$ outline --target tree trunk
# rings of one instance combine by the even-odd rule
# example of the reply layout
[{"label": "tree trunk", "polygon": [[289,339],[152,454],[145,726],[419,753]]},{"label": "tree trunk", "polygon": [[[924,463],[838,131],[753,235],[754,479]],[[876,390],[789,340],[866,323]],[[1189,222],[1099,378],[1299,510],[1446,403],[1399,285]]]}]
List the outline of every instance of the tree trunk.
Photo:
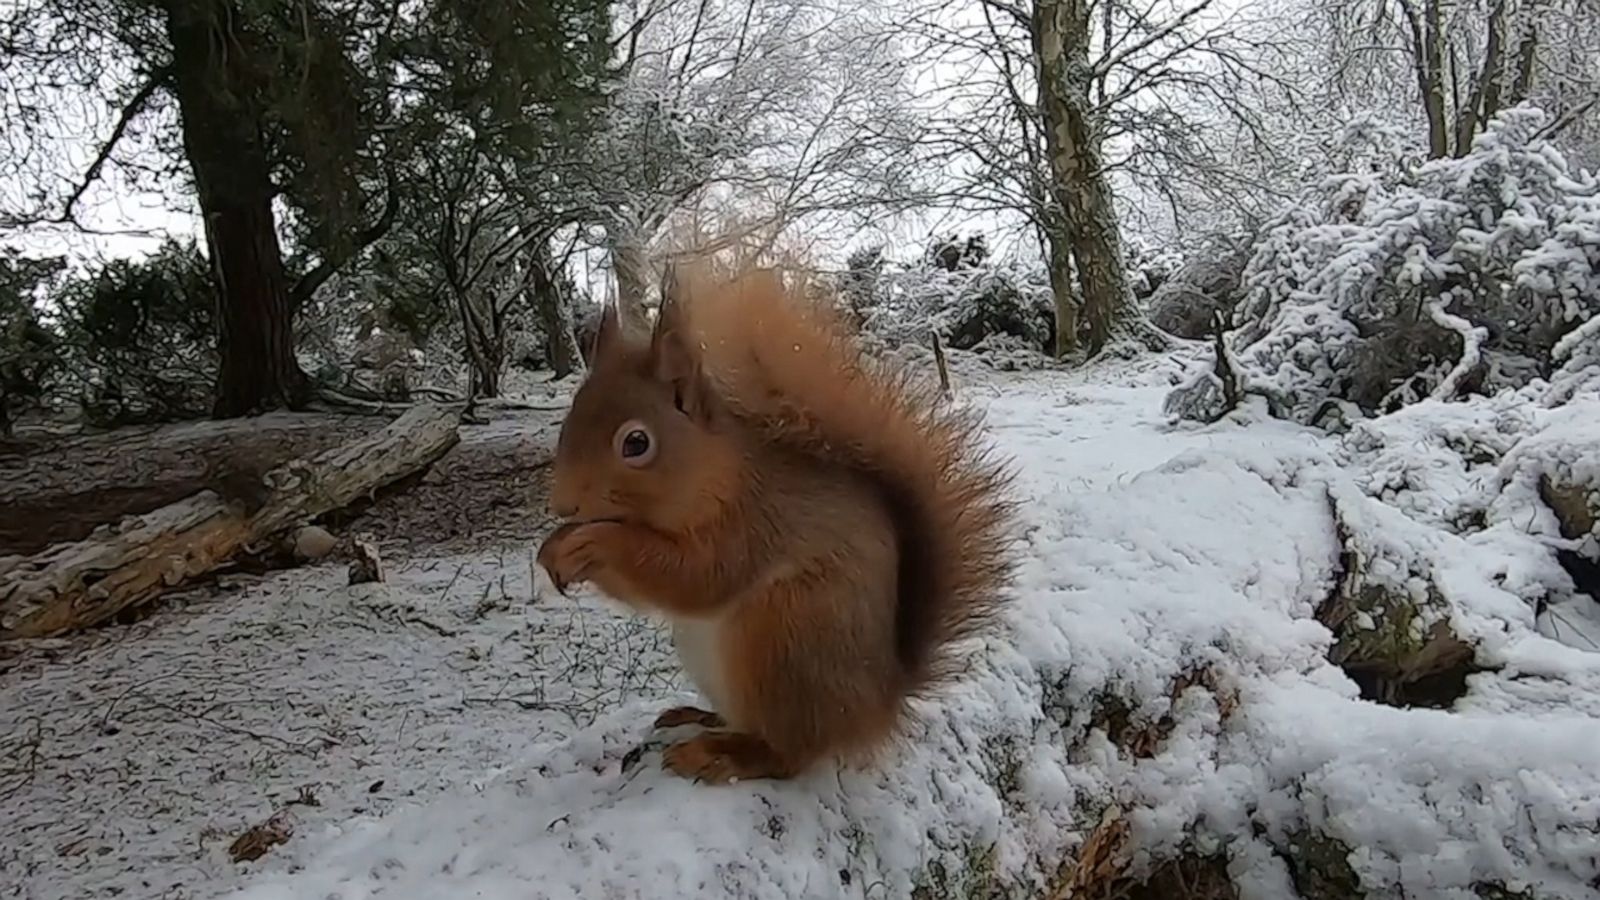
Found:
[{"label": "tree trunk", "polygon": [[627,329],[646,334],[648,320],[645,314],[645,301],[652,278],[648,250],[644,243],[625,227],[616,227],[610,239],[614,275],[616,280],[618,307],[622,322]]},{"label": "tree trunk", "polygon": [[1440,31],[1440,19],[1439,0],[1422,0],[1426,5],[1421,15],[1411,0],[1400,0],[1400,7],[1406,18],[1410,36],[1411,62],[1428,126],[1429,148],[1430,158],[1441,158],[1449,154],[1449,129],[1446,115],[1442,38]]},{"label": "tree trunk", "polygon": [[1473,140],[1483,124],[1498,112],[1502,93],[1503,64],[1507,7],[1505,0],[1500,0],[1491,10],[1485,47],[1485,55],[1481,71],[1475,76],[1467,103],[1457,110],[1454,156],[1463,157],[1470,151]]},{"label": "tree trunk", "polygon": [[469,369],[468,400],[498,397],[505,353],[504,316],[497,310],[495,298],[489,297],[484,303],[488,310],[478,308],[466,287],[456,284],[452,281],[451,288],[456,297],[458,313],[462,324],[462,341]]},{"label": "tree trunk", "polygon": [[494,339],[475,339],[469,331],[463,338],[466,345],[469,370],[468,399],[473,400],[481,398],[493,399],[499,396],[501,388],[501,377],[503,366],[503,353],[497,348]]},{"label": "tree trunk", "polygon": [[274,195],[268,155],[257,110],[250,100],[255,56],[244,37],[224,27],[222,22],[236,17],[226,3],[203,0],[175,0],[167,6],[166,29],[173,48],[174,85],[179,106],[185,152],[194,176],[217,290],[219,370],[213,414],[220,418],[254,414],[277,408],[298,408],[309,399],[310,386],[294,355],[293,314],[272,205]]},{"label": "tree trunk", "polygon": [[[1486,51],[1483,101],[1476,108],[1476,114],[1479,118],[1479,126],[1474,132],[1482,130],[1482,124],[1492,119],[1500,112],[1505,92],[1505,58],[1508,5],[1506,0],[1500,0],[1493,11]],[[1470,149],[1471,135],[1467,147],[1458,151],[1462,156]]]},{"label": "tree trunk", "polygon": [[1449,68],[1450,96],[1451,108],[1457,111],[1457,126],[1459,129],[1464,102],[1461,89],[1460,76],[1462,66],[1456,46],[1451,45],[1449,56]]},{"label": "tree trunk", "polygon": [[535,267],[529,282],[529,293],[546,336],[547,361],[556,379],[564,378],[578,369],[581,364],[581,356],[576,340],[570,301],[562,284],[547,243],[539,248],[531,264]]},{"label": "tree trunk", "polygon": [[549,362],[555,378],[564,378],[581,368],[582,364],[581,354],[576,339],[572,320],[570,304],[563,293],[558,293],[556,303],[551,306],[554,316],[548,323],[550,338]]},{"label": "tree trunk", "polygon": [[1506,99],[1507,106],[1514,106],[1525,101],[1533,88],[1535,63],[1537,59],[1538,43],[1537,23],[1530,21],[1524,25],[1525,30],[1517,51],[1517,73],[1512,85],[1510,94]]},{"label": "tree trunk", "polygon": [[[1089,357],[1101,352],[1124,319],[1139,317],[1127,283],[1119,231],[1108,181],[1103,170],[1101,135],[1093,120],[1088,91],[1093,70],[1089,63],[1089,5],[1083,0],[1037,0],[1033,12],[1033,39],[1052,193],[1060,207],[1082,295],[1082,312],[1088,327],[1084,349]],[[1062,348],[1063,334],[1073,340],[1072,323],[1057,322],[1057,348]]]},{"label": "tree trunk", "polygon": [[499,398],[501,390],[501,364],[497,354],[491,353],[485,355],[485,363],[477,375],[478,392],[476,396],[488,399]]},{"label": "tree trunk", "polygon": [[1062,222],[1045,229],[1051,291],[1054,300],[1055,318],[1054,352],[1057,359],[1066,359],[1078,352],[1078,310],[1079,300],[1075,289],[1071,247]]}]

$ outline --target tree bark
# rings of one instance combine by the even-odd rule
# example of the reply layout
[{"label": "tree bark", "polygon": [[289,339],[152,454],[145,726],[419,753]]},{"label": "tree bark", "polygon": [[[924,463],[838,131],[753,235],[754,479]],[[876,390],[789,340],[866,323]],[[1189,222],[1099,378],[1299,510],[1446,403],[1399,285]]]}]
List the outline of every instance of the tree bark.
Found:
[{"label": "tree bark", "polygon": [[614,276],[616,280],[618,307],[624,329],[637,333],[648,333],[645,299],[652,279],[649,252],[643,240],[624,225],[612,228],[610,240]]},{"label": "tree bark", "polygon": [[1045,229],[1050,283],[1054,303],[1055,317],[1054,352],[1058,359],[1069,358],[1078,351],[1078,293],[1075,288],[1070,241],[1064,232],[1064,223],[1058,223]]},{"label": "tree bark", "polygon": [[1444,157],[1448,152],[1448,131],[1444,97],[1443,72],[1443,39],[1441,0],[1425,0],[1424,23],[1425,48],[1424,57],[1427,70],[1427,93],[1425,99],[1430,130],[1430,155],[1434,158]]},{"label": "tree bark", "polygon": [[534,268],[529,284],[529,292],[546,336],[547,362],[557,380],[570,375],[582,365],[581,354],[577,345],[570,301],[558,276],[558,271],[547,244],[539,247],[531,264]]},{"label": "tree bark", "polygon": [[1530,21],[1524,24],[1525,30],[1519,44],[1517,55],[1517,71],[1510,93],[1506,101],[1508,106],[1514,106],[1526,100],[1533,87],[1535,64],[1537,59],[1538,43],[1537,23]]},{"label": "tree bark", "polygon": [[[1101,135],[1092,118],[1089,90],[1093,69],[1088,60],[1090,5],[1084,0],[1039,0],[1034,4],[1032,31],[1052,191],[1061,210],[1082,295],[1082,313],[1088,326],[1084,350],[1092,357],[1105,347],[1120,319],[1136,314],[1128,286],[1118,225],[1103,164]],[[1057,350],[1073,339],[1074,323],[1057,321]]]},{"label": "tree bark", "polygon": [[219,418],[254,414],[278,408],[300,408],[310,399],[310,383],[294,356],[293,309],[272,207],[274,194],[270,163],[258,111],[250,99],[256,57],[247,38],[223,24],[240,19],[228,3],[211,0],[172,0],[167,4],[166,29],[173,48],[173,83],[179,106],[185,152],[195,180],[217,291],[220,366],[213,414]]},{"label": "tree bark", "polygon": [[480,342],[469,333],[464,335],[467,352],[469,382],[467,396],[469,400],[498,398],[500,392],[501,370],[504,363],[500,354],[496,352],[492,342]]},{"label": "tree bark", "polygon": [[486,363],[478,375],[478,392],[473,396],[477,398],[493,399],[500,397],[503,365],[502,354],[492,351],[486,355]]},{"label": "tree bark", "polygon": [[[458,312],[462,323],[462,337],[469,369],[468,401],[481,397],[494,398],[499,396],[501,375],[504,367],[505,343],[504,318],[493,296],[486,297],[482,310],[470,295],[466,286],[452,282],[451,287],[456,296]],[[484,286],[479,293],[487,292],[488,288]]]},{"label": "tree bark", "polygon": [[1501,0],[1491,9],[1482,70],[1475,77],[1467,103],[1457,110],[1456,130],[1454,154],[1458,158],[1466,155],[1471,148],[1472,142],[1482,125],[1498,112],[1501,98],[1504,63],[1504,52],[1507,5],[1505,0]]},{"label": "tree bark", "polygon": [[1450,140],[1445,101],[1440,0],[1421,0],[1425,5],[1421,15],[1410,0],[1401,0],[1400,5],[1407,20],[1411,37],[1412,62],[1428,126],[1429,148],[1430,158],[1441,158],[1449,154]]},{"label": "tree bark", "polygon": [[0,639],[53,635],[105,622],[125,611],[139,607],[170,589],[219,568],[244,549],[284,533],[430,465],[458,442],[456,412],[425,404],[414,408],[377,433],[309,458],[289,462],[264,476],[264,501],[253,513],[207,489],[114,527],[103,528],[81,542],[57,545],[31,557],[0,560]]}]

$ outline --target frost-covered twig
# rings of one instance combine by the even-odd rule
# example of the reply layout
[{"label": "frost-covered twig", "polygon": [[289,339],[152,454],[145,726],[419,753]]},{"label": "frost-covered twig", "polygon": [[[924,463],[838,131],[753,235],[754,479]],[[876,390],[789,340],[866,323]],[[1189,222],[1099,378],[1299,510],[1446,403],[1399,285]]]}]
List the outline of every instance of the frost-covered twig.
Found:
[{"label": "frost-covered twig", "polygon": [[1562,337],[1552,349],[1551,358],[1557,362],[1567,362],[1580,345],[1593,341],[1600,341],[1600,314],[1598,314]]},{"label": "frost-covered twig", "polygon": [[1487,336],[1487,330],[1480,326],[1473,326],[1468,320],[1445,311],[1443,299],[1436,299],[1426,303],[1426,309],[1433,322],[1461,336],[1463,346],[1459,361],[1432,392],[1433,399],[1447,400],[1454,399],[1462,391],[1465,381],[1483,366],[1482,344]]},{"label": "frost-covered twig", "polygon": [[1600,390],[1600,315],[1595,315],[1560,339],[1552,349],[1552,361],[1560,367],[1551,375],[1548,386],[1538,400],[1545,406],[1554,407],[1567,403],[1582,392]]},{"label": "frost-covered twig", "polygon": [[10,738],[0,741],[0,749],[5,749],[7,755],[14,756],[14,763],[0,769],[0,800],[6,799],[22,790],[32,781],[39,767],[41,747],[43,743],[43,720],[35,716],[31,722],[31,729],[25,733],[19,732]]}]

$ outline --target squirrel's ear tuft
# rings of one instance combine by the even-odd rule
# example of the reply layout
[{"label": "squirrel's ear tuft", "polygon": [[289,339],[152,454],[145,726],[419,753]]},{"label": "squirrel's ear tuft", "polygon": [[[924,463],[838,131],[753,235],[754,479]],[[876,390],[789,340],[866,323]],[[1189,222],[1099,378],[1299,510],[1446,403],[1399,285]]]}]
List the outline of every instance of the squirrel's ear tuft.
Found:
[{"label": "squirrel's ear tuft", "polygon": [[663,334],[672,333],[684,334],[686,327],[683,306],[686,286],[676,266],[669,263],[664,273],[660,286],[661,299],[652,342],[653,347]]},{"label": "squirrel's ear tuft", "polygon": [[702,370],[699,348],[692,344],[693,339],[683,316],[681,284],[670,267],[662,285],[662,299],[650,345],[651,371],[657,379],[673,386],[676,408],[698,421],[705,421],[710,415],[709,389]]},{"label": "squirrel's ear tuft", "polygon": [[674,262],[668,262],[665,266],[659,288],[662,300],[662,313],[666,314],[670,309],[675,316],[679,309],[678,304],[685,291],[685,284],[678,267]]},{"label": "squirrel's ear tuft", "polygon": [[603,305],[599,324],[592,341],[590,358],[595,365],[620,349],[623,337],[617,304],[607,300]]}]

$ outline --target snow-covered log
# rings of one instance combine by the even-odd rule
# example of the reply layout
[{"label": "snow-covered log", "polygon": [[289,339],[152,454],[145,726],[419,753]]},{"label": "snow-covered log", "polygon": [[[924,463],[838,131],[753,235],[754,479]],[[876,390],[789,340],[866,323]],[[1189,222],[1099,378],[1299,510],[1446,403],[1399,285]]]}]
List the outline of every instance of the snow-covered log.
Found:
[{"label": "snow-covered log", "polygon": [[1416,553],[1416,544],[1388,539],[1394,528],[1410,525],[1398,511],[1347,488],[1336,492],[1331,499],[1341,547],[1341,573],[1330,596],[1317,608],[1317,618],[1331,629],[1336,639],[1329,657],[1357,681],[1366,696],[1392,705],[1446,707],[1465,690],[1465,678],[1473,671],[1474,647],[1453,630],[1450,603],[1437,584],[1428,557]]},{"label": "snow-covered log", "polygon": [[374,434],[305,459],[293,460],[265,474],[264,501],[253,512],[207,489],[151,512],[98,530],[83,541],[53,546],[32,556],[0,563],[0,639],[52,635],[104,622],[183,583],[221,567],[241,551],[353,502],[434,462],[457,442],[458,415],[453,411],[433,404],[417,406]]},{"label": "snow-covered log", "polygon": [[1597,528],[1600,524],[1600,482],[1556,481],[1545,475],[1540,481],[1540,496],[1557,517],[1562,535],[1568,539],[1581,541],[1597,534]]},{"label": "snow-covered log", "polygon": [[[1513,523],[1531,537],[1552,546],[1574,583],[1571,595],[1589,595],[1591,610],[1600,615],[1600,450],[1600,396],[1580,396],[1541,416],[1543,427],[1517,444],[1499,465],[1499,475],[1504,488],[1495,508],[1496,518]],[[1594,621],[1585,629],[1594,641],[1600,642],[1600,616],[1590,616]]]}]

